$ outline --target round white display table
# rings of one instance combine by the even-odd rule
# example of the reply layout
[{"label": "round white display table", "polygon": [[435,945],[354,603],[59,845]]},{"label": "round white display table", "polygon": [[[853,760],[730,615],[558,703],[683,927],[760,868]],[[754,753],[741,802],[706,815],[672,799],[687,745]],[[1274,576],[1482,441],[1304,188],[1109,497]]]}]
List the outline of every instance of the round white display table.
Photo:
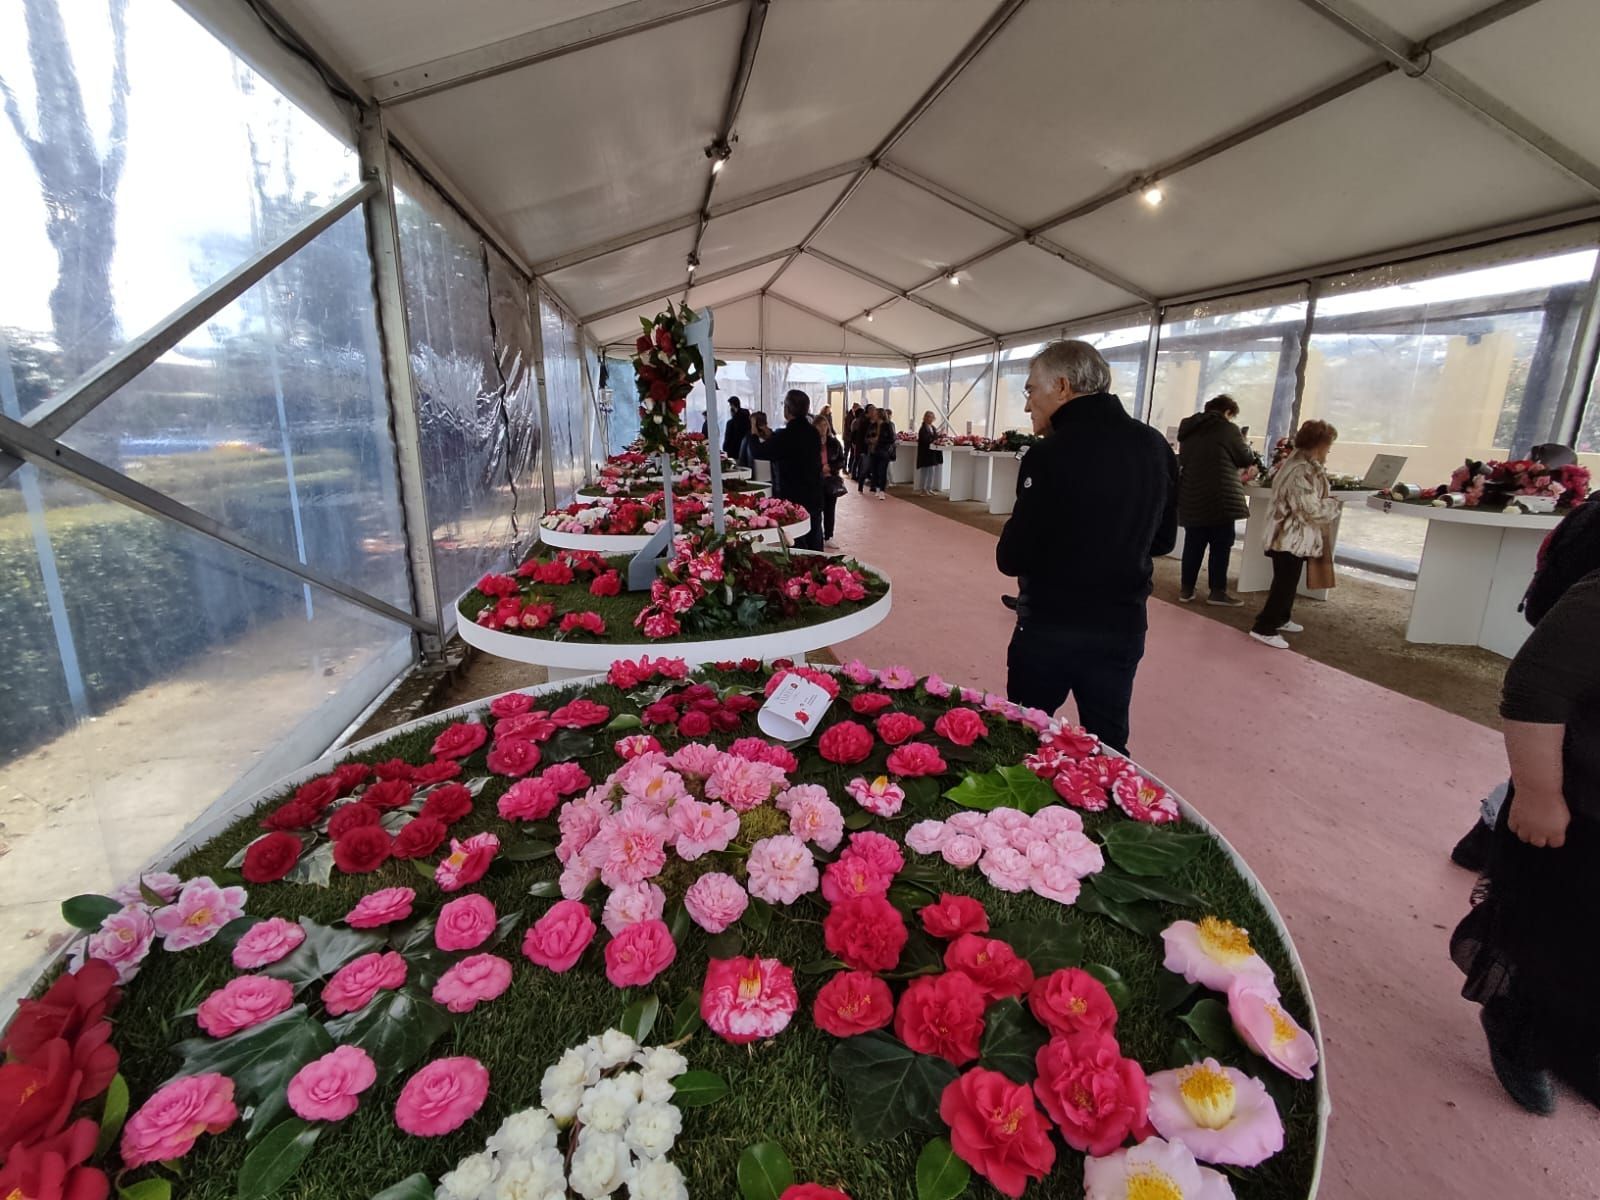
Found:
[{"label": "round white display table", "polygon": [[[976,470],[982,461],[969,447],[956,446],[946,449],[946,470],[945,488],[951,501],[966,501],[974,499],[974,486]],[[984,464],[985,476],[988,467]]]},{"label": "round white display table", "polygon": [[[660,485],[661,479],[659,472],[653,472],[634,476],[631,481],[631,486],[643,486]],[[750,480],[752,472],[749,468],[739,467],[723,470],[723,479],[727,481],[740,480]],[[675,477],[681,479],[681,475]]]},{"label": "round white display table", "polygon": [[[547,546],[558,549],[599,551],[604,554],[617,554],[634,553],[645,548],[652,534],[616,535],[578,533],[540,528],[538,541]],[[781,527],[791,545],[810,531],[810,518]],[[770,544],[778,541],[778,527],[743,531],[745,536]]]},{"label": "round white display table", "polygon": [[[1271,488],[1245,487],[1249,505],[1249,515],[1246,523],[1244,546],[1239,566],[1238,592],[1243,593],[1263,592],[1270,588],[1272,576],[1271,560],[1264,554],[1271,509]],[[1373,495],[1373,491],[1333,491],[1332,497],[1346,504],[1358,503]],[[1319,600],[1327,600],[1331,589],[1313,589],[1306,587],[1303,576],[1297,593],[1302,596]],[[1336,547],[1341,522],[1336,520],[1333,527],[1333,539]],[[1181,554],[1181,537],[1178,554]]]},{"label": "round white display table", "polygon": [[988,506],[990,514],[999,515],[1012,513],[1015,501],[1020,463],[1020,454],[1002,451],[986,455],[990,468]]},{"label": "round white display table", "polygon": [[509,660],[547,666],[552,680],[609,670],[611,662],[621,659],[635,660],[642,656],[682,658],[691,665],[748,658],[768,661],[782,657],[802,662],[807,652],[848,640],[874,628],[888,616],[892,605],[892,586],[879,600],[852,613],[804,627],[777,632],[701,641],[620,642],[562,641],[488,629],[458,614],[465,593],[457,599],[458,633],[469,646]]},{"label": "round white display table", "polygon": [[1406,637],[1411,643],[1476,645],[1507,657],[1514,656],[1531,630],[1518,608],[1534,572],[1538,549],[1547,533],[1559,523],[1563,516],[1496,513],[1463,508],[1442,508],[1389,501],[1375,495],[1367,499],[1368,507],[1393,515],[1429,521]]}]

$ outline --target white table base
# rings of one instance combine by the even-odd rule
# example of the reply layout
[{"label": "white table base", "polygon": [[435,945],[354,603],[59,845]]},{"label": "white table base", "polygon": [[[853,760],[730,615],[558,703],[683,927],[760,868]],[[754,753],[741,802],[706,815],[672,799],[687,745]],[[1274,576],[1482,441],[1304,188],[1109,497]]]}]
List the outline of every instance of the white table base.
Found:
[{"label": "white table base", "polygon": [[969,451],[963,448],[955,447],[946,451],[945,486],[949,499],[953,501],[966,501],[974,498],[974,477],[978,459]]},{"label": "white table base", "polygon": [[994,515],[1004,515],[1013,512],[1016,495],[1020,460],[1015,454],[998,453],[990,456],[990,488],[988,502],[989,512]]},{"label": "white table base", "polygon": [[968,451],[973,463],[972,488],[969,498],[974,501],[987,504],[991,495],[992,477],[991,458],[988,454],[975,451]]},{"label": "white table base", "polygon": [[897,447],[896,457],[889,465],[888,482],[893,485],[908,485],[913,482],[915,475],[915,444],[902,444]]}]

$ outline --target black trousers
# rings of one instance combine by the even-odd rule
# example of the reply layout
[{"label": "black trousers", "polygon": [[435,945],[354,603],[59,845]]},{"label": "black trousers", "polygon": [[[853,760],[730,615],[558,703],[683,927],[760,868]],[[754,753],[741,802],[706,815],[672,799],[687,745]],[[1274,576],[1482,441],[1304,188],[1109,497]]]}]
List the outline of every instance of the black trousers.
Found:
[{"label": "black trousers", "polygon": [[1079,723],[1109,746],[1126,754],[1129,735],[1129,712],[1136,671],[1145,649],[1145,632],[1107,632],[1045,626],[1019,619],[1008,649],[1007,697],[1016,703],[1054,714],[1070,695],[1076,700]]},{"label": "black trousers", "polygon": [[1252,628],[1252,632],[1266,636],[1272,635],[1290,621],[1304,565],[1307,560],[1283,551],[1269,551],[1268,555],[1272,562],[1273,577],[1267,599]]},{"label": "black trousers", "polygon": [[1209,588],[1214,593],[1225,593],[1232,545],[1235,539],[1235,526],[1233,522],[1215,525],[1184,527],[1185,541],[1181,562],[1181,587],[1184,594],[1192,593],[1196,588],[1202,562],[1209,549]]},{"label": "black trousers", "polygon": [[875,491],[886,491],[888,486],[888,473],[891,460],[889,456],[875,453],[870,457],[867,485]]},{"label": "black trousers", "polygon": [[796,546],[802,549],[821,550],[824,538],[824,516],[827,497],[822,502],[814,506],[810,504],[805,505],[810,519],[810,528],[808,532],[796,540]]},{"label": "black trousers", "polygon": [[[838,496],[829,490],[828,483],[825,479],[821,511],[821,528],[823,541],[832,540],[834,532],[836,511]],[[813,517],[814,523],[817,518]]]}]

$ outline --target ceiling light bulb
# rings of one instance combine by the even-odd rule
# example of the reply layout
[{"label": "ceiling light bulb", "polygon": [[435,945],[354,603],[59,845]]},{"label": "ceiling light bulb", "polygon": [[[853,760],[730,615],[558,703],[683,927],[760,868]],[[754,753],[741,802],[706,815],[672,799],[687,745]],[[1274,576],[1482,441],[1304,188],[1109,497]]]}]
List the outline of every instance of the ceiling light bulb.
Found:
[{"label": "ceiling light bulb", "polygon": [[866,313],[865,318],[868,323],[872,322],[874,318],[873,313],[870,311]]},{"label": "ceiling light bulb", "polygon": [[722,169],[726,162],[726,158],[718,157],[713,162],[711,170],[713,175],[718,174]]},{"label": "ceiling light bulb", "polygon": [[1158,185],[1151,185],[1143,191],[1142,197],[1146,204],[1152,207],[1159,206],[1164,200],[1164,190]]},{"label": "ceiling light bulb", "polygon": [[695,261],[690,261],[688,264],[688,273],[692,275],[695,271],[698,265]]}]

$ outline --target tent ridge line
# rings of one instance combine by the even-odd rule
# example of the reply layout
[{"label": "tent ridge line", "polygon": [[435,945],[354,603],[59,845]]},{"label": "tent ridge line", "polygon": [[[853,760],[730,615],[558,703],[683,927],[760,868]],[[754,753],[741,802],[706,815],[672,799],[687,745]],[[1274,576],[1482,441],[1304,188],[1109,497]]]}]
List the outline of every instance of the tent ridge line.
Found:
[{"label": "tent ridge line", "polygon": [[[794,247],[788,247],[736,265],[706,275],[695,281],[695,286],[702,286],[757,268],[786,257],[793,253]],[[669,289],[664,292],[658,289],[624,303],[612,306],[604,310],[585,315],[579,319],[580,324],[586,326],[630,310],[635,309],[666,296],[670,296],[683,289]]]},{"label": "tent ridge line", "polygon": [[[963,317],[923,297],[918,296],[862,269],[815,248],[804,251],[829,266],[852,275],[895,296],[929,310],[946,319],[982,334],[991,340],[996,334],[969,318]],[[851,320],[859,319],[867,315],[865,311]]]}]

